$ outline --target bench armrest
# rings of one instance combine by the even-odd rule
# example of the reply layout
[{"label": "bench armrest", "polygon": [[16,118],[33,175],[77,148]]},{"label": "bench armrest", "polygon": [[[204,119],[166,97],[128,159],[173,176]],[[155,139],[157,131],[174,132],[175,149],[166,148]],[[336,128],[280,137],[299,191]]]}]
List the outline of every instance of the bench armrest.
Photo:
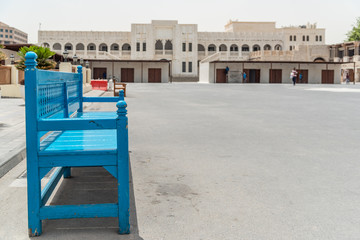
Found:
[{"label": "bench armrest", "polygon": [[38,121],[38,131],[54,131],[77,130],[86,130],[107,129],[116,129],[117,127],[116,118],[112,119],[80,119],[70,118],[64,119],[66,118],[62,119],[42,119]]},{"label": "bench armrest", "polygon": [[122,100],[124,100],[119,97],[83,97],[83,102],[117,102]]}]

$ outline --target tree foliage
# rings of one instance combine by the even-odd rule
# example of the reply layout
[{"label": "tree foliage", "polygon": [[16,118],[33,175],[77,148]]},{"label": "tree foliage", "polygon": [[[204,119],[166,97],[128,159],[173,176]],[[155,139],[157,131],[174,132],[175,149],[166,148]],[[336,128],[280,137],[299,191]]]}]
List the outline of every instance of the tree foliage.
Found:
[{"label": "tree foliage", "polygon": [[[0,67],[1,65],[1,61],[5,60],[6,58],[7,60],[6,54],[1,51],[0,52]],[[4,46],[0,44],[0,49],[4,48]]]},{"label": "tree foliage", "polygon": [[347,41],[360,41],[360,17],[358,18],[357,18],[355,26],[354,24],[352,30],[347,33],[347,37],[348,37]]},{"label": "tree foliage", "polygon": [[49,50],[51,49],[47,48],[38,46],[31,46],[29,47],[24,47],[20,48],[18,53],[16,53],[20,56],[20,60],[16,63],[16,68],[20,70],[24,70],[26,68],[24,62],[25,64],[25,56],[27,52],[31,51],[36,53],[38,57],[36,59],[38,64],[37,68],[40,69],[46,70],[55,68],[56,64],[54,61],[49,59],[51,57],[56,53]]}]

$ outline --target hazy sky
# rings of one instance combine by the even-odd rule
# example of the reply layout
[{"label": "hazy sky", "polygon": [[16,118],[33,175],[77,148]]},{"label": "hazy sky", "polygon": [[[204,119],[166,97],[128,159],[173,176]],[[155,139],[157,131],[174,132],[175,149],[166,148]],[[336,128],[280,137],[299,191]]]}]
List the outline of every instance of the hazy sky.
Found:
[{"label": "hazy sky", "polygon": [[89,30],[100,31],[130,31],[131,23],[149,23],[153,20],[178,20],[180,24],[198,24],[198,31],[224,31],[224,26],[229,20],[248,21],[276,21],[277,27],[293,25],[303,25],[308,22],[312,23],[316,22],[318,27],[326,29],[326,43],[340,43],[345,39],[347,33],[360,15],[360,0],[344,0],[340,1],[330,0],[325,1],[305,0],[300,1],[270,0],[208,0],[204,1],[190,0],[181,0],[177,1],[167,0],[134,0],[130,1],[114,0],[62,0],[58,1],[22,0],[0,0],[0,21],[17,28],[29,34],[29,42],[37,44],[37,32],[41,23],[41,30],[72,30],[85,31]]}]

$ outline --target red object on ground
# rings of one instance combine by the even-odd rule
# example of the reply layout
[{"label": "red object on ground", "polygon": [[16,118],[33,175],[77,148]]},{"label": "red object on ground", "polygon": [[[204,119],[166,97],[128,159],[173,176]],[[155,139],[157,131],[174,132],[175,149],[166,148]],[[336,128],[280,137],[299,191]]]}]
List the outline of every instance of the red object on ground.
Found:
[{"label": "red object on ground", "polygon": [[95,90],[100,90],[107,91],[107,84],[108,84],[107,80],[91,80],[92,89]]}]

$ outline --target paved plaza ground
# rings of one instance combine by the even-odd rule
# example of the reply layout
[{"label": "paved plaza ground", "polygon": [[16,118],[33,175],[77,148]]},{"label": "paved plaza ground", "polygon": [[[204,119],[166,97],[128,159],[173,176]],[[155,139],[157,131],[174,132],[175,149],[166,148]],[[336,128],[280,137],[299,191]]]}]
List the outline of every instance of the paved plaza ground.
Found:
[{"label": "paved plaza ground", "polygon": [[[132,234],[125,236],[116,235],[116,219],[92,219],[48,221],[44,223],[44,233],[39,239],[133,239],[139,240],[180,239],[200,240],[269,239],[360,239],[360,160],[360,85],[277,85],[185,84],[128,84],[128,106],[131,173],[131,212]],[[0,239],[27,239],[26,184],[23,176],[26,165],[24,161],[0,179]],[[98,169],[92,180],[81,175],[90,169],[76,171],[73,179],[66,179],[54,198],[54,202],[65,202],[63,195],[79,200],[71,191],[75,189],[86,202],[85,192],[92,192],[109,199],[113,196],[110,192],[115,190],[108,175]],[[93,104],[88,107],[92,110],[117,110],[112,104]],[[98,190],[101,183],[105,186],[108,195]],[[87,184],[81,188],[81,179]],[[1,99],[1,105],[7,100]]]}]

